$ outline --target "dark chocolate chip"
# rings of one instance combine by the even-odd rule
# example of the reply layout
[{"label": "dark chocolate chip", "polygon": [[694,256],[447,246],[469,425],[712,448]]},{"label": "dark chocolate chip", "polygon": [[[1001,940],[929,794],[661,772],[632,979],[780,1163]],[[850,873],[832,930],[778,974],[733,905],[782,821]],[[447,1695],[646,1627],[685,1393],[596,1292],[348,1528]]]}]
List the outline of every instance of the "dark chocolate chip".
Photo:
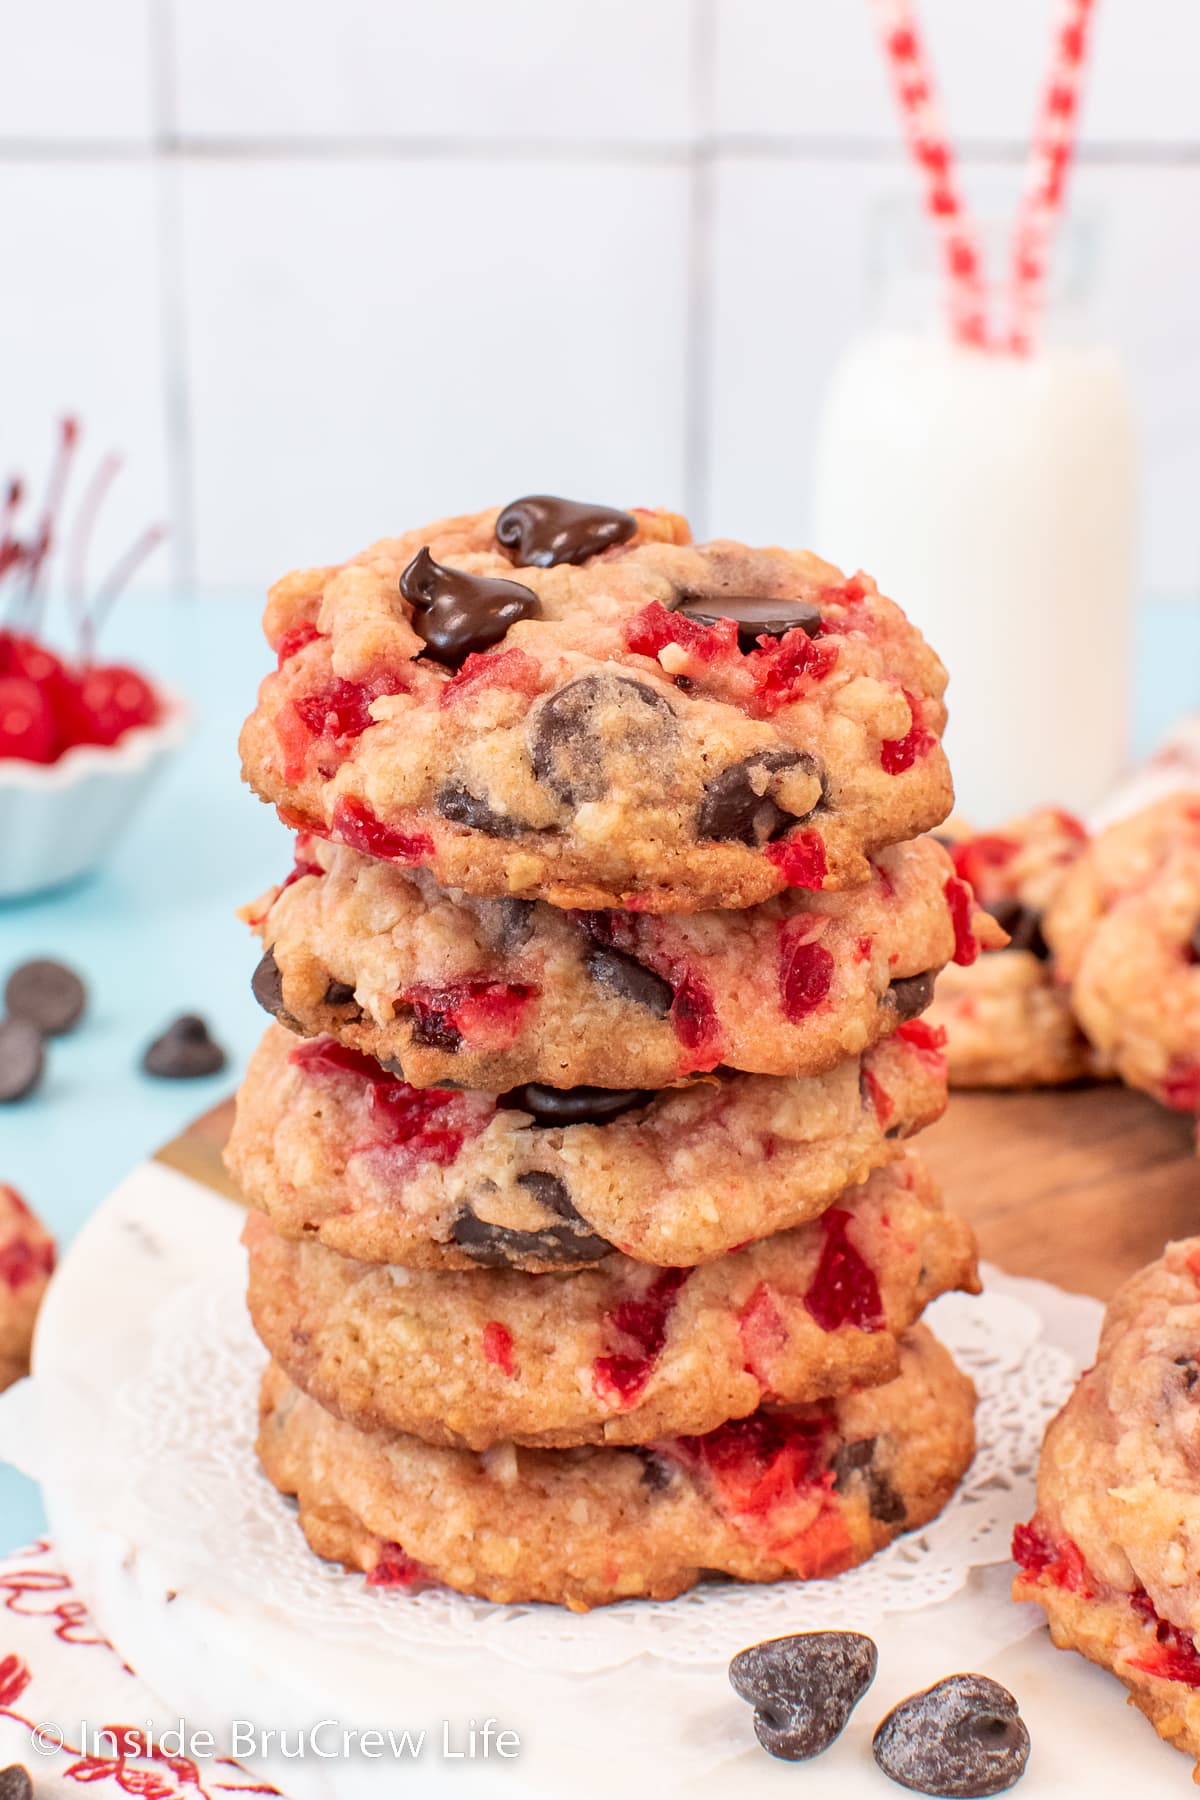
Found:
[{"label": "dark chocolate chip", "polygon": [[69,1031],[78,1023],[86,1007],[87,991],[81,979],[72,969],[55,960],[37,959],[21,965],[9,977],[5,991],[5,1001],[9,1015],[24,1019],[34,1026],[43,1037],[60,1035]]},{"label": "dark chocolate chip", "polygon": [[32,1800],[34,1790],[32,1780],[26,1768],[18,1764],[14,1764],[0,1770],[0,1800]]},{"label": "dark chocolate chip", "polygon": [[519,1231],[482,1220],[468,1207],[459,1214],[453,1225],[454,1241],[483,1267],[505,1267],[534,1259],[564,1268],[599,1261],[611,1252],[612,1245],[591,1231],[572,1203],[566,1185],[557,1177],[545,1171],[530,1171],[518,1177],[516,1183],[562,1223],[534,1231]]},{"label": "dark chocolate chip", "polygon": [[1009,933],[1010,943],[1005,947],[1011,950],[1024,950],[1034,955],[1040,961],[1050,960],[1051,951],[1043,935],[1040,912],[1016,899],[1004,898],[990,904],[988,910],[1005,931]]},{"label": "dark chocolate chip", "polygon": [[817,606],[802,600],[733,595],[685,595],[674,609],[703,625],[713,625],[724,619],[733,619],[738,627],[738,644],[743,653],[749,653],[762,635],[777,638],[793,629],[799,629],[815,638],[822,630],[822,616]]},{"label": "dark chocolate chip", "polygon": [[532,935],[534,902],[511,897],[495,900],[485,915],[492,942],[499,953],[506,957],[514,956],[527,946]]},{"label": "dark chocolate chip", "polygon": [[1200,1378],[1200,1365],[1194,1357],[1184,1355],[1174,1359],[1175,1365],[1181,1369],[1183,1382],[1187,1391],[1191,1394]]},{"label": "dark chocolate chip", "polygon": [[584,1124],[603,1125],[622,1115],[647,1104],[655,1097],[654,1090],[626,1090],[584,1086],[561,1089],[530,1082],[497,1097],[497,1107],[531,1113],[538,1127],[551,1128]]},{"label": "dark chocolate chip", "polygon": [[778,750],[759,753],[727,767],[708,784],[698,815],[697,834],[703,840],[736,840],[757,847],[780,836],[798,822],[809,817],[824,797],[824,784],[813,808],[799,815],[786,812],[773,797],[774,778],[786,771],[799,769],[820,778],[820,764],[807,752]]},{"label": "dark chocolate chip", "polygon": [[660,1019],[668,1017],[674,998],[674,990],[669,982],[628,953],[612,948],[597,946],[589,951],[586,960],[588,973],[597,984],[608,989],[618,997],[636,1003]]},{"label": "dark chocolate chip", "polygon": [[972,1800],[1009,1790],[1023,1774],[1030,1752],[1030,1738],[1013,1696],[995,1681],[981,1675],[956,1674],[903,1701],[887,1715],[874,1734],[873,1751],[877,1764],[894,1782],[913,1791],[952,1800]]},{"label": "dark chocolate chip", "polygon": [[510,838],[520,835],[530,828],[519,821],[494,811],[487,802],[475,795],[463,783],[451,782],[440,787],[435,798],[435,809],[445,818],[493,837]]},{"label": "dark chocolate chip", "polygon": [[1200,923],[1198,923],[1193,932],[1186,949],[1187,960],[1193,964],[1200,963]]},{"label": "dark chocolate chip", "polygon": [[872,1467],[867,1473],[868,1507],[871,1516],[881,1523],[890,1524],[902,1524],[908,1516],[904,1500],[884,1473],[876,1467]]},{"label": "dark chocolate chip", "polygon": [[206,1021],[198,1015],[179,1016],[145,1051],[141,1064],[148,1074],[164,1079],[193,1079],[212,1075],[224,1068],[227,1060],[225,1052],[211,1037]]},{"label": "dark chocolate chip", "polygon": [[10,1018],[0,1021],[0,1104],[19,1101],[31,1094],[41,1081],[45,1066],[45,1055],[43,1041],[37,1028],[24,1019]]},{"label": "dark chocolate chip", "polygon": [[532,590],[512,582],[477,576],[437,564],[424,547],[401,573],[400,592],[413,608],[412,627],[437,659],[456,668],[469,655],[483,651],[500,642],[517,620],[541,616],[540,600]]},{"label": "dark chocolate chip", "polygon": [[825,1751],[841,1734],[853,1710],[874,1679],[878,1660],[877,1647],[869,1637],[855,1632],[821,1631],[770,1639],[740,1652],[729,1664],[729,1679],[737,1695],[754,1706],[754,1730],[761,1745],[773,1756],[790,1761],[806,1760]]},{"label": "dark chocolate chip", "polygon": [[676,1465],[668,1458],[654,1451],[644,1447],[636,1447],[635,1452],[643,1462],[641,1479],[644,1485],[653,1492],[663,1492],[672,1486],[678,1471]]},{"label": "dark chocolate chip", "polygon": [[886,1003],[892,1006],[901,1023],[913,1020],[926,1010],[934,998],[936,974],[930,970],[910,977],[893,980],[884,997]]},{"label": "dark chocolate chip", "polygon": [[581,676],[551,694],[535,708],[530,725],[530,754],[534,775],[563,801],[572,805],[601,800],[611,787],[613,765],[619,761],[662,767],[663,759],[673,750],[678,736],[678,720],[665,696],[641,680],[605,672]]},{"label": "dark chocolate chip", "polygon": [[355,988],[353,984],[342,982],[331,978],[323,996],[323,1004],[330,1007],[340,1007],[345,1006],[353,1002],[355,997]]},{"label": "dark chocolate chip", "polygon": [[282,975],[274,956],[273,949],[268,948],[256,967],[251,980],[252,993],[259,1005],[281,1025],[297,1033],[301,1031],[299,1023],[286,1009],[283,998]]},{"label": "dark chocolate chip", "polygon": [[418,1006],[413,1009],[411,1029],[412,1042],[416,1045],[454,1055],[460,1050],[463,1042],[462,1034],[445,1015],[427,1006]]},{"label": "dark chocolate chip", "polygon": [[495,536],[502,545],[515,552],[514,560],[518,565],[548,567],[560,564],[579,564],[614,545],[627,541],[637,531],[637,521],[631,514],[610,507],[577,502],[549,495],[530,495],[511,503],[498,515]]},{"label": "dark chocolate chip", "polygon": [[854,1473],[869,1468],[873,1460],[877,1440],[875,1436],[842,1444],[835,1453],[830,1464],[835,1480],[835,1487],[839,1492],[845,1489]]}]

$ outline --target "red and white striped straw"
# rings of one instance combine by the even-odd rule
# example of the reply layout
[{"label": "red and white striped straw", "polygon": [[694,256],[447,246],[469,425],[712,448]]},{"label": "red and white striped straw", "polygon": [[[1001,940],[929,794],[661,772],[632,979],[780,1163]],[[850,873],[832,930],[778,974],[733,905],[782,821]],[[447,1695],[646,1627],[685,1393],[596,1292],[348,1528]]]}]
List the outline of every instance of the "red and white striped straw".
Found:
[{"label": "red and white striped straw", "polygon": [[1066,185],[1077,138],[1081,94],[1094,0],[1061,0],[1055,27],[1050,67],[1038,109],[1025,184],[1014,229],[1010,267],[1008,349],[1023,354],[1030,352],[1042,311],[1053,236],[1064,207]]},{"label": "red and white striped straw", "polygon": [[909,146],[925,181],[925,208],[938,234],[947,280],[951,333],[958,342],[982,347],[987,341],[984,274],[980,245],[966,210],[959,185],[956,163],[937,103],[931,67],[918,27],[912,0],[873,0],[883,43]]}]

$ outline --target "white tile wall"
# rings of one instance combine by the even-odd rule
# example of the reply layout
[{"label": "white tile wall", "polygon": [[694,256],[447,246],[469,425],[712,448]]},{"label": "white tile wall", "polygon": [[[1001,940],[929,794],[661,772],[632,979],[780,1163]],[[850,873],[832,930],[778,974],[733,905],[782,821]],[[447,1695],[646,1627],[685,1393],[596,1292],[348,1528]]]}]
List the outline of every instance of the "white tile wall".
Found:
[{"label": "white tile wall", "polygon": [[[859,317],[867,215],[876,197],[909,179],[864,0],[181,0],[0,0],[0,216],[9,253],[0,287],[0,464],[42,462],[54,415],[66,403],[83,410],[95,441],[121,441],[131,466],[106,524],[115,538],[168,508],[178,586],[255,590],[290,563],[339,555],[386,529],[535,486],[689,506],[699,527],[775,538],[804,536],[814,424],[827,371]],[[1099,297],[1134,374],[1145,447],[1145,581],[1161,591],[1200,598],[1200,533],[1193,496],[1200,483],[1200,17],[1193,0],[1109,0],[1100,8],[1078,195],[1100,218],[1103,255]],[[1052,0],[922,0],[949,116],[969,154],[1013,181],[1046,50]]]}]

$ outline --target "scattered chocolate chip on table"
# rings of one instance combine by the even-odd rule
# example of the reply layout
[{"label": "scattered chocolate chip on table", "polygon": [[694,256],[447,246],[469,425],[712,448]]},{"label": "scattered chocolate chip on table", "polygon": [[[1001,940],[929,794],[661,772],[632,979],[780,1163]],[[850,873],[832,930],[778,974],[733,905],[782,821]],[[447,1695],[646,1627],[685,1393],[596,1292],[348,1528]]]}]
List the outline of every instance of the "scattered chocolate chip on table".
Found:
[{"label": "scattered chocolate chip on table", "polygon": [[1030,1738],[1013,1696],[997,1682],[980,1675],[956,1673],[899,1703],[880,1724],[874,1736],[873,1751],[877,1764],[894,1782],[913,1791],[950,1800],[969,1800],[1008,1791],[1023,1775],[1030,1753]]},{"label": "scattered chocolate chip on table", "polygon": [[41,1035],[34,1025],[21,1018],[0,1019],[0,1104],[21,1101],[34,1091],[44,1075],[45,1053]]},{"label": "scattered chocolate chip on table", "polygon": [[206,1022],[200,1016],[187,1014],[179,1017],[148,1047],[143,1058],[143,1067],[148,1074],[165,1079],[194,1079],[218,1073],[227,1063],[226,1053],[211,1036]]},{"label": "scattered chocolate chip on table", "polygon": [[34,1026],[42,1036],[58,1036],[70,1031],[80,1022],[87,1005],[87,990],[83,981],[71,968],[55,960],[42,958],[29,961],[12,970],[5,988],[5,1004],[9,1016],[22,1019]]},{"label": "scattered chocolate chip on table", "polygon": [[740,1697],[754,1706],[754,1729],[760,1743],[772,1756],[791,1761],[807,1760],[825,1751],[841,1734],[853,1710],[874,1679],[879,1658],[873,1639],[857,1632],[821,1631],[777,1638],[746,1648],[732,1659],[729,1669],[730,1682]]}]

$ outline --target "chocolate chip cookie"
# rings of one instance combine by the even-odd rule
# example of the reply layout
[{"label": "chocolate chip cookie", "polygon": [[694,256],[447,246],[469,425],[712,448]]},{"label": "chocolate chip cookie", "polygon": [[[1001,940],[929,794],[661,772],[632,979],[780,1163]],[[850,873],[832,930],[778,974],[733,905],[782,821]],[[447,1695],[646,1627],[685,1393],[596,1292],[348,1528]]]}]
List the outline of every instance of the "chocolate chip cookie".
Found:
[{"label": "chocolate chip cookie", "polygon": [[55,1266],[55,1243],[14,1188],[0,1182],[0,1392],[29,1371],[31,1347],[38,1310]]},{"label": "chocolate chip cookie", "polygon": [[1166,799],[1100,833],[1074,865],[1047,912],[1044,926],[1062,978],[1069,983],[1072,1009],[1094,1047],[1127,1083],[1184,1112],[1200,1113],[1200,794],[1182,793]]},{"label": "chocolate chip cookie", "polygon": [[946,1100],[944,1065],[936,1035],[917,1019],[867,1055],[805,1080],[723,1075],[681,1089],[636,1090],[520,1088],[503,1095],[410,1088],[369,1059],[327,1038],[298,1042],[278,1027],[271,1028],[252,1060],[241,1094],[226,1160],[245,1197],[285,1236],[310,1239],[365,1261],[448,1269],[491,1267],[557,1272],[598,1262],[616,1249],[640,1261],[688,1266],[816,1215],[843,1190],[898,1154],[903,1140],[940,1116]]},{"label": "chocolate chip cookie", "polygon": [[273,1485],[299,1500],[299,1523],[313,1550],[382,1587],[437,1582],[497,1602],[549,1601],[579,1610],[628,1597],[671,1598],[713,1571],[751,1582],[831,1576],[862,1561],[901,1533],[928,1521],[944,1506],[974,1455],[974,1388],[924,1327],[917,1326],[901,1346],[901,1373],[889,1384],[804,1407],[757,1412],[705,1436],[666,1439],[645,1449],[530,1450],[504,1444],[484,1453],[433,1447],[409,1436],[360,1433],[300,1393],[274,1364],[265,1375],[258,1452]]},{"label": "chocolate chip cookie", "polygon": [[1099,1061],[1077,1024],[1065,985],[1059,980],[1042,928],[1043,915],[1088,844],[1084,826],[1059,809],[1043,808],[986,834],[955,829],[955,820],[944,830],[959,876],[970,884],[978,901],[1009,934],[1009,943],[966,966],[950,966],[942,973],[929,1019],[946,1030],[949,1076],[952,1087],[1018,1088],[1057,1085],[1099,1073]]},{"label": "chocolate chip cookie", "polygon": [[850,579],[808,552],[750,548],[724,539],[698,547],[674,514],[583,506],[537,495],[505,508],[446,520],[380,542],[346,564],[289,575],[272,590],[264,624],[280,666],[265,680],[240,740],[246,779],[293,824],[401,867],[427,866],[442,885],[575,907],[677,912],[754,905],[791,886],[836,890],[867,880],[870,853],[936,825],[951,808],[950,780],[942,749],[944,668],[903,614],[865,575]]},{"label": "chocolate chip cookie", "polygon": [[912,1157],[881,1170],[813,1221],[694,1268],[655,1268],[615,1254],[584,1273],[532,1276],[522,1271],[425,1272],[355,1261],[316,1244],[283,1239],[256,1213],[247,1222],[250,1313],[262,1341],[292,1381],[329,1410],[365,1431],[402,1431],[431,1443],[483,1450],[502,1440],[545,1447],[641,1443],[663,1436],[703,1433],[768,1403],[811,1401],[891,1379],[898,1370],[897,1340],[936,1295],[955,1287],[978,1291],[973,1234],[965,1222],[945,1213],[928,1172]]},{"label": "chocolate chip cookie", "polygon": [[1047,1433],[1039,1466],[1036,1515],[1014,1535],[1014,1555],[1019,1567],[1013,1595],[1044,1607],[1056,1646],[1075,1649],[1115,1673],[1162,1736],[1200,1761],[1200,1486],[1197,1476],[1200,1423],[1200,1237],[1169,1244],[1163,1256],[1120,1289],[1106,1311],[1096,1363],[1087,1371]]},{"label": "chocolate chip cookie", "polygon": [[868,1048],[928,1007],[936,972],[954,958],[964,964],[1004,935],[975,905],[944,850],[927,838],[878,853],[865,886],[838,896],[793,891],[749,910],[668,916],[606,911],[573,912],[511,899],[479,899],[439,889],[425,872],[403,870],[307,839],[291,877],[244,913],[268,947],[254,984],[263,1007],[297,1031],[329,1034],[399,1070],[416,1086],[443,1082],[500,1092],[532,1080],[555,1086],[658,1087],[722,1066],[785,1077],[816,1073]]}]

